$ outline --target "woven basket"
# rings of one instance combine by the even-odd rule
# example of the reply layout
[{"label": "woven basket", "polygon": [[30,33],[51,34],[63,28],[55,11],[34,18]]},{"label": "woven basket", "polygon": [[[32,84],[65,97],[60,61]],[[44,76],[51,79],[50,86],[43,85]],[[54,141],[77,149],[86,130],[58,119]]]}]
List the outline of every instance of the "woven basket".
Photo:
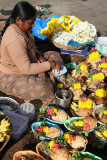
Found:
[{"label": "woven basket", "polygon": [[[13,131],[10,131],[10,135],[8,137],[5,141],[0,143],[0,152],[4,149],[10,139],[11,133]],[[0,121],[5,118],[5,119],[10,121],[10,119],[2,112],[0,112]],[[10,130],[12,130],[11,126],[10,125]]]},{"label": "woven basket", "polygon": [[64,49],[67,50],[78,50],[86,48],[86,47],[90,45],[78,46],[79,47],[74,46],[64,45],[56,42],[50,39],[51,43],[52,43],[58,48]]}]

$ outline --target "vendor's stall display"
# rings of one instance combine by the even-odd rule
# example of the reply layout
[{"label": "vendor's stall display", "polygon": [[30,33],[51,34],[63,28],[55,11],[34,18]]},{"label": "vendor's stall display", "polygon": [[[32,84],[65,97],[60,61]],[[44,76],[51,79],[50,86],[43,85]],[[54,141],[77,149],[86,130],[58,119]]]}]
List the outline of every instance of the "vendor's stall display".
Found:
[{"label": "vendor's stall display", "polygon": [[13,156],[13,160],[45,160],[45,158],[40,155],[36,153],[31,150],[25,150],[23,151],[17,151]]},{"label": "vendor's stall display", "polygon": [[66,132],[64,135],[64,139],[66,140],[67,146],[71,154],[72,153],[73,153],[77,151],[85,151],[86,150],[86,146],[88,143],[88,141],[86,137],[85,137],[81,134],[76,134],[72,132]]},{"label": "vendor's stall display", "polygon": [[47,121],[44,121],[40,122],[34,122],[31,127],[33,132],[37,139],[38,138],[42,140],[55,140],[63,136],[63,132],[59,126],[55,124],[51,123]]},{"label": "vendor's stall display", "polygon": [[76,152],[72,154],[71,159],[72,160],[103,160],[103,159],[89,152]]},{"label": "vendor's stall display", "polygon": [[94,133],[98,140],[99,141],[103,144],[106,145],[107,143],[107,123],[106,125],[102,125],[100,124],[96,129],[95,127]]},{"label": "vendor's stall display", "polygon": [[107,123],[107,104],[105,103],[103,104],[102,104],[95,106],[95,108],[93,110],[93,117],[97,120],[99,124],[106,125]]},{"label": "vendor's stall display", "polygon": [[107,56],[107,37],[98,37],[95,42],[95,47],[103,56]]},{"label": "vendor's stall display", "polygon": [[70,108],[70,110],[73,115],[78,115],[76,116],[84,117],[92,115],[93,108],[94,108],[96,104],[95,103],[92,99],[88,98],[85,98],[87,97],[83,95],[82,98],[80,96],[80,100],[79,100],[76,102],[72,102]]},{"label": "vendor's stall display", "polygon": [[14,111],[18,111],[19,107],[19,105],[14,99],[7,97],[0,97],[0,109],[1,111],[5,110]]},{"label": "vendor's stall display", "polygon": [[93,49],[88,53],[87,62],[90,63],[91,63],[92,67],[95,68],[96,68],[96,66],[97,62],[101,61],[101,55],[98,51],[98,50]]},{"label": "vendor's stall display", "polygon": [[64,126],[70,131],[74,132],[75,131],[77,133],[82,133],[86,135],[84,136],[88,136],[89,133],[94,130],[94,129],[97,125],[97,120],[93,119],[95,118],[89,117],[84,118],[86,117],[71,117],[73,118],[69,118],[69,119],[65,121]]},{"label": "vendor's stall display", "polygon": [[11,125],[10,119],[7,117],[9,116],[7,116],[2,112],[0,112],[0,153],[2,151],[8,142],[10,138],[12,130]]},{"label": "vendor's stall display", "polygon": [[69,151],[68,151],[66,147],[65,149],[65,144],[63,140],[61,141],[51,141],[45,142],[47,141],[42,141],[42,142],[37,144],[36,147],[36,152],[40,155],[44,156],[46,159],[47,160],[61,160],[59,159],[64,160],[69,160],[71,159],[71,155]]},{"label": "vendor's stall display", "polygon": [[39,121],[40,119],[44,119],[44,118],[48,121],[53,122],[51,123],[64,124],[64,122],[68,119],[68,115],[64,110],[56,108],[52,106],[47,106],[49,107],[43,107],[40,109],[40,113],[38,117]]}]

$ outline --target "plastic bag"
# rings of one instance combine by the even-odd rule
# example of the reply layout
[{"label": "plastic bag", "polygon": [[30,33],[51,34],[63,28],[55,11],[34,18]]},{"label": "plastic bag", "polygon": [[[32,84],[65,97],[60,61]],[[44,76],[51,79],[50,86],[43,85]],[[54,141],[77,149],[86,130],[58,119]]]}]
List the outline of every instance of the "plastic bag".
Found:
[{"label": "plastic bag", "polygon": [[59,18],[63,15],[57,15],[53,16],[43,20],[40,18],[36,18],[35,22],[34,23],[35,25],[32,29],[32,33],[34,37],[35,35],[35,37],[40,39],[43,40],[47,39],[47,36],[46,35],[42,35],[41,33],[41,29],[43,29],[47,26],[47,22],[51,20],[53,18]]}]

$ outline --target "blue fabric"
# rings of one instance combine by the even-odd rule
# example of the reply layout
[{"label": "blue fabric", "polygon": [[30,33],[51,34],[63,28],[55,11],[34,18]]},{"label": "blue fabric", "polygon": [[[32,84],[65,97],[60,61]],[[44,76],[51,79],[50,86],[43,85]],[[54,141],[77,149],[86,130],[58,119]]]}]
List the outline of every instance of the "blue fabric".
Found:
[{"label": "blue fabric", "polygon": [[70,40],[68,43],[69,46],[78,46],[76,47],[87,45],[87,44],[90,45],[95,46],[95,43],[92,41],[85,43],[81,43],[81,44],[75,41]]},{"label": "blue fabric", "polygon": [[47,39],[47,36],[46,35],[42,35],[41,33],[41,29],[43,29],[47,26],[47,22],[51,20],[53,18],[59,18],[63,15],[56,15],[54,16],[53,16],[43,20],[42,19],[37,17],[34,23],[35,25],[32,29],[32,33],[34,37],[35,35],[35,37],[40,39],[43,40]]}]

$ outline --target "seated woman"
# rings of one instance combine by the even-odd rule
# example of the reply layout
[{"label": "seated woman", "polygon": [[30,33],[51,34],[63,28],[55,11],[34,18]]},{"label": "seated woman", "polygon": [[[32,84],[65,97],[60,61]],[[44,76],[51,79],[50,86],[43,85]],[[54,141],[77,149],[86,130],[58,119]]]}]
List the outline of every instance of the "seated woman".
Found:
[{"label": "seated woman", "polygon": [[34,38],[31,33],[31,30],[34,25],[34,21],[36,20],[36,11],[34,7],[32,5],[25,1],[20,1],[22,2],[17,3],[14,8],[12,14],[6,23],[6,24],[2,32],[1,49],[0,76],[0,91],[1,91],[8,95],[12,95],[21,99],[28,101],[36,99],[38,99],[42,101],[51,101],[54,97],[54,84],[52,80],[53,79],[53,75],[49,74],[51,72],[46,72],[49,71],[53,68],[60,70],[61,66],[63,62],[58,52],[52,51],[51,51],[44,53],[44,57],[41,56],[36,47]]}]

